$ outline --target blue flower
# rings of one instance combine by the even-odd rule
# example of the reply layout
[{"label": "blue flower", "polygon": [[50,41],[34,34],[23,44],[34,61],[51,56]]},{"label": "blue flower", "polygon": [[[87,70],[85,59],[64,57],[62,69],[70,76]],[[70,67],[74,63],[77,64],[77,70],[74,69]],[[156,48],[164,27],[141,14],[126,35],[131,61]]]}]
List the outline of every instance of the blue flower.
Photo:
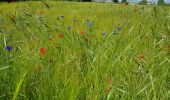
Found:
[{"label": "blue flower", "polygon": [[86,24],[89,26],[92,26],[93,24],[93,22],[89,20],[86,20]]},{"label": "blue flower", "polygon": [[10,52],[11,50],[12,52],[13,47],[11,46],[6,46],[5,49]]}]

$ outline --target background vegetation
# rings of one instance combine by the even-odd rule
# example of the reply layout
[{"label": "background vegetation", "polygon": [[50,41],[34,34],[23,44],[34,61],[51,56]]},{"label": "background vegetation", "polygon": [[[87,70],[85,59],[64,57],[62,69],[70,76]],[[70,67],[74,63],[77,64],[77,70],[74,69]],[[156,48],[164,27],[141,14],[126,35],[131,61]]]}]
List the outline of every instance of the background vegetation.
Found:
[{"label": "background vegetation", "polygon": [[170,6],[138,5],[131,5],[127,4],[117,5],[113,4],[93,3],[59,2],[28,2],[24,3],[20,2],[17,3],[13,3],[0,5],[0,87],[0,99],[5,100],[15,99],[30,100],[73,100],[77,99],[84,100],[100,100],[98,99],[111,100],[127,99],[134,100],[138,99],[151,100],[149,99],[158,100],[170,100]]}]

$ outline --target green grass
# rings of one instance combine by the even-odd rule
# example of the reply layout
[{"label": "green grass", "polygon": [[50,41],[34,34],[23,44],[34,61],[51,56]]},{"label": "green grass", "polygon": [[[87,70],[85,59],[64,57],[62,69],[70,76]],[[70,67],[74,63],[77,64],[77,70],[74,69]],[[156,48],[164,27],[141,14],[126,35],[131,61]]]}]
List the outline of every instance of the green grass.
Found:
[{"label": "green grass", "polygon": [[[40,2],[20,2],[7,4],[7,3],[0,4],[0,99],[5,100],[78,100],[139,100],[170,100],[170,6],[161,6],[147,5],[143,6],[139,5],[128,5],[127,7],[122,4],[98,3],[87,3],[65,2],[47,2],[47,5]],[[46,50],[44,55],[40,55],[40,48],[45,48]],[[11,46],[14,48],[10,51],[6,50],[6,46]],[[71,30],[67,29],[71,26]],[[48,39],[52,37],[52,41]]]}]

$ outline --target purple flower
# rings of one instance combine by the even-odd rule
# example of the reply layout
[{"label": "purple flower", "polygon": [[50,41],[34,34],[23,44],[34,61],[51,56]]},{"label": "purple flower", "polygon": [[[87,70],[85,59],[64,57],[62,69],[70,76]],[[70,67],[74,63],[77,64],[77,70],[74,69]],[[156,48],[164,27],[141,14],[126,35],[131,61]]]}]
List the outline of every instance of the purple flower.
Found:
[{"label": "purple flower", "polygon": [[11,50],[12,52],[13,47],[11,46],[6,46],[5,49],[10,52]]}]

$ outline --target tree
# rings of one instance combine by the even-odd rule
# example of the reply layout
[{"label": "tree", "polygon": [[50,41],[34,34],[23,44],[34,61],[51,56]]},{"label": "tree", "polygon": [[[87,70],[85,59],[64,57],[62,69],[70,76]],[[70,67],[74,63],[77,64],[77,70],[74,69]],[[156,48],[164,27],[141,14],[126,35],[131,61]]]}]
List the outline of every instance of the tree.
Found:
[{"label": "tree", "polygon": [[122,0],[122,4],[123,3],[127,2],[127,0]]},{"label": "tree", "polygon": [[158,0],[158,3],[156,4],[160,5],[165,4],[164,0]]},{"label": "tree", "polygon": [[147,4],[147,0],[143,0],[140,2],[138,3],[141,4],[146,5]]}]

